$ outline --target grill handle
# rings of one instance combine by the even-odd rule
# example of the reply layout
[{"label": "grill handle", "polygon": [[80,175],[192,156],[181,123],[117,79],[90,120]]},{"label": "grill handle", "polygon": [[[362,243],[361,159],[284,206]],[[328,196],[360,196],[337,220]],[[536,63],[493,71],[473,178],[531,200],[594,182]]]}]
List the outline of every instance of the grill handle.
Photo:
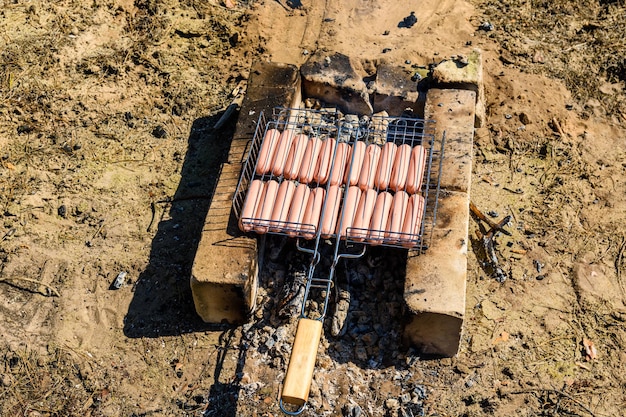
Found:
[{"label": "grill handle", "polygon": [[[299,415],[304,409],[309,395],[317,353],[322,331],[322,321],[313,319],[304,318],[300,318],[298,324],[289,364],[283,386],[280,402],[280,406],[283,412],[289,415]],[[296,411],[289,411],[284,408],[285,403],[299,407]]]}]

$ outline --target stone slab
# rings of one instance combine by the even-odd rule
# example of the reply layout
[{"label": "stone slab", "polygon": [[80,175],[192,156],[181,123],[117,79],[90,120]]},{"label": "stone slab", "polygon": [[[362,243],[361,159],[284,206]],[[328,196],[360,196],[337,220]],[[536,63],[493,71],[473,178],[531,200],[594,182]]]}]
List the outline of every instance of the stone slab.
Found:
[{"label": "stone slab", "polygon": [[473,126],[475,105],[475,92],[470,90],[448,89],[429,89],[427,95],[425,110],[425,118],[435,120],[436,138],[435,149],[440,149],[442,136],[445,131],[445,142],[441,181],[441,187],[448,190],[468,192],[471,180],[473,149],[473,138],[474,130]]},{"label": "stone slab", "polygon": [[412,73],[402,68],[384,63],[377,65],[376,79],[374,84],[373,101],[373,110],[375,113],[385,111],[391,116],[400,116],[408,107],[414,112],[418,112],[418,104],[419,95],[417,81],[412,81]]},{"label": "stone slab", "polygon": [[227,159],[221,168],[220,176],[208,211],[192,269],[192,275],[190,281],[196,311],[205,322],[214,323],[239,323],[244,321],[249,311],[253,308],[256,297],[258,265],[257,241],[255,237],[245,235],[238,229],[237,220],[232,208],[232,200],[257,122],[260,112],[271,112],[272,108],[279,106],[289,107],[298,105],[301,97],[301,88],[298,68],[292,65],[266,62],[257,62],[252,66],[245,97],[242,103],[240,113]]},{"label": "stone slab", "polygon": [[449,357],[456,355],[459,348],[465,312],[469,215],[469,196],[471,180],[474,121],[475,92],[470,90],[443,89],[430,89],[427,94],[424,118],[436,120],[436,147],[445,130],[446,138],[437,218],[430,247],[422,255],[414,256],[410,251],[407,263],[404,297],[410,317],[405,328],[405,337],[425,354]]},{"label": "stone slab", "polygon": [[484,93],[484,87],[482,63],[482,55],[480,50],[476,49],[469,54],[465,60],[458,57],[443,61],[436,66],[432,71],[432,75],[434,86],[438,88],[447,88],[465,90],[473,90],[476,94],[476,106],[474,123],[476,128],[484,127],[486,123],[486,113]]},{"label": "stone slab", "polygon": [[328,53],[324,51],[319,51],[313,54],[301,68],[303,83],[304,96],[308,98],[316,98],[326,103],[338,106],[342,112],[348,114],[371,115],[373,111],[367,87],[363,79],[367,74],[358,60],[339,53]]}]

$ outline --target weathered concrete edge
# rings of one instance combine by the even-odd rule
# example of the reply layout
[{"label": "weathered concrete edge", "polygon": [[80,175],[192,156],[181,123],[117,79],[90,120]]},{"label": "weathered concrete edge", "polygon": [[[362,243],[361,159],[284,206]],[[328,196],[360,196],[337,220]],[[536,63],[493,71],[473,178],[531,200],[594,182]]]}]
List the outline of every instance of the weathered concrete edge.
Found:
[{"label": "weathered concrete edge", "polygon": [[300,104],[301,92],[299,69],[293,65],[264,62],[257,62],[252,66],[246,94],[242,104],[227,161],[222,168],[213,200],[209,209],[192,269],[190,284],[197,313],[207,323],[239,323],[244,321],[247,315],[254,307],[258,285],[258,262],[257,239],[243,234],[238,230],[230,202],[235,191],[236,184],[233,180],[233,173],[238,178],[247,154],[248,144],[252,138],[256,127],[256,122],[261,111],[267,112],[277,106],[295,106]]},{"label": "weathered concrete edge", "polygon": [[[467,89],[462,95],[460,90],[444,90],[436,89],[427,99],[425,118],[437,119],[437,129],[440,135],[443,130],[451,129],[457,142],[453,152],[447,156],[466,157],[469,148],[469,159],[464,162],[465,168],[457,173],[466,185],[458,188],[458,181],[443,181],[448,187],[441,190],[439,203],[437,223],[433,232],[433,245],[421,256],[408,256],[404,298],[411,316],[405,328],[405,337],[425,354],[450,357],[455,355],[459,350],[465,312],[467,271],[467,254],[469,219],[469,197],[471,181],[471,151],[473,139],[473,114],[463,113],[464,117],[454,117],[454,110],[450,116],[438,119],[436,113],[448,109],[444,106],[434,105],[428,101],[434,98],[447,102],[460,95],[467,96]],[[476,105],[472,103],[458,103],[463,107]]]}]

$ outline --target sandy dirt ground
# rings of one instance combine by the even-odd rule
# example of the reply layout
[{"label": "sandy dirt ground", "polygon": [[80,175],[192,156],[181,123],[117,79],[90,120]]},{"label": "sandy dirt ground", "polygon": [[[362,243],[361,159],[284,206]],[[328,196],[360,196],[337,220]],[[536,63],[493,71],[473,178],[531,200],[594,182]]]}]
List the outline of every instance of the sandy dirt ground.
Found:
[{"label": "sandy dirt ground", "polygon": [[[279,1],[155,0],[31,1],[0,1],[0,315],[1,349],[0,414],[20,416],[276,416],[284,357],[262,351],[272,331],[272,290],[261,286],[261,299],[266,301],[247,326],[233,328],[205,324],[195,315],[188,282],[193,258],[220,165],[225,158],[234,127],[234,117],[221,130],[212,129],[247,78],[251,62],[261,59],[300,64],[316,50],[336,51],[361,58],[365,69],[382,60],[411,70],[480,48],[483,54],[487,124],[476,131],[471,201],[497,221],[510,214],[509,236],[498,235],[496,250],[507,280],[501,284],[492,277],[477,239],[470,244],[466,319],[460,353],[453,359],[426,359],[407,347],[388,343],[378,336],[364,352],[350,347],[354,339],[325,337],[312,402],[306,416],[470,416],[493,415],[546,416],[618,416],[626,405],[626,316],[624,275],[626,271],[626,118],[624,40],[626,9],[621,1],[541,2],[347,0],[343,1]],[[273,283],[282,265],[274,260],[261,273],[261,284]],[[382,323],[392,341],[401,338],[401,325]],[[409,29],[398,24],[414,10],[418,23]],[[367,355],[377,353],[386,359],[373,366]],[[127,275],[120,289],[111,286],[121,272]],[[370,258],[354,269],[380,266]],[[470,233],[473,239],[479,223],[471,222]],[[291,280],[289,269],[279,279]]]}]

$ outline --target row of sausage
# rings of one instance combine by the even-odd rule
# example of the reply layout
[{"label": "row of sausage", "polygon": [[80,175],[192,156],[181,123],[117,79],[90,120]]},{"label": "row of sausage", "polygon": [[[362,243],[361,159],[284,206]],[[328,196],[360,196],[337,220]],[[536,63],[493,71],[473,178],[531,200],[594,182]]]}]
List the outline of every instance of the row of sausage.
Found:
[{"label": "row of sausage", "polygon": [[342,205],[341,203],[345,188],[337,185],[331,185],[327,190],[323,187],[310,188],[307,184],[286,180],[280,183],[275,180],[263,181],[256,179],[250,185],[242,210],[239,225],[244,232],[254,231],[261,234],[269,232],[285,233],[293,237],[299,236],[308,239],[314,238],[319,229],[323,238],[339,235],[358,241],[366,241],[372,244],[401,244],[407,247],[413,247],[417,242],[421,229],[421,223],[424,210],[424,198],[419,194],[410,194],[401,190],[393,194],[387,191],[379,192],[373,189],[361,190],[357,185],[349,186]]},{"label": "row of sausage", "polygon": [[387,142],[382,146],[375,144],[366,145],[364,141],[358,141],[353,145],[331,138],[322,139],[301,134],[297,134],[289,128],[281,132],[276,129],[269,129],[266,133],[258,154],[256,169],[256,175],[263,176],[269,174],[289,180],[296,180],[302,183],[309,183],[357,186],[362,190],[373,188],[380,190],[390,189],[394,191],[406,190],[410,194],[418,193],[421,189],[427,153],[425,148],[420,145],[412,146],[407,143],[398,145],[392,142]]}]

